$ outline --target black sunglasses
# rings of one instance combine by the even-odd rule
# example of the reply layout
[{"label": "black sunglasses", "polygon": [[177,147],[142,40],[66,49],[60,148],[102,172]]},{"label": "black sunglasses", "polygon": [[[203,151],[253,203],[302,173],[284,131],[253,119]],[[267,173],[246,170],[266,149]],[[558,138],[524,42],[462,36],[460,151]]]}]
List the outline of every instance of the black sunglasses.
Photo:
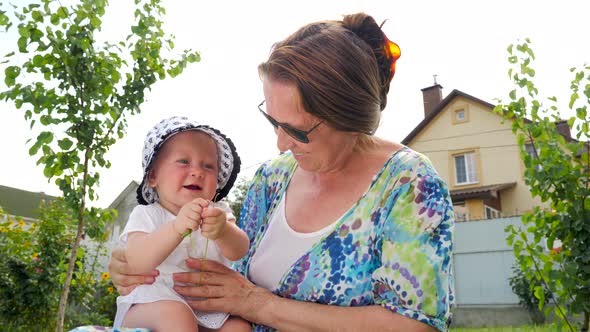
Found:
[{"label": "black sunglasses", "polygon": [[299,142],[307,144],[309,141],[308,135],[322,123],[321,121],[307,131],[302,130],[294,128],[286,124],[278,122],[264,111],[262,107],[266,100],[263,100],[258,106],[259,110],[271,124],[275,129],[279,127],[283,129],[287,134]]}]

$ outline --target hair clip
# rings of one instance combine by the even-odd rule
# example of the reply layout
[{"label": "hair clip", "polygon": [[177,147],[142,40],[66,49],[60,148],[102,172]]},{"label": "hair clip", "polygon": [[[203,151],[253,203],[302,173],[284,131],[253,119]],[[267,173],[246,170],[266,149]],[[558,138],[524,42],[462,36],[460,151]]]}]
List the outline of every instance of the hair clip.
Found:
[{"label": "hair clip", "polygon": [[384,50],[387,57],[387,58],[391,60],[391,65],[390,69],[391,75],[391,79],[392,79],[395,73],[395,65],[401,54],[401,51],[398,45],[390,40],[387,37],[384,32],[383,35],[385,41]]}]

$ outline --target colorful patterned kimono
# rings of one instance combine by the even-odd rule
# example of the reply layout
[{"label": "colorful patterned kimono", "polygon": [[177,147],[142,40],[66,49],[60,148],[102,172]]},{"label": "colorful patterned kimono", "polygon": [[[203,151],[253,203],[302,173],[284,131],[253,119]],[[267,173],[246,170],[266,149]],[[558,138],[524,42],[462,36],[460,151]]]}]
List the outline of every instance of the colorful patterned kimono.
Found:
[{"label": "colorful patterned kimono", "polygon": [[[377,305],[445,331],[450,323],[451,307],[454,303],[452,265],[452,243],[454,224],[452,204],[446,185],[426,157],[408,148],[403,148],[392,155],[374,178],[367,192],[337,221],[334,231],[328,233],[305,254],[296,261],[282,278],[278,289],[271,290],[276,294],[285,298],[339,306],[360,306]],[[234,266],[247,277],[250,261],[266,231],[269,218],[280,201],[297,166],[296,162],[289,152],[262,165],[255,175],[241,211],[240,225],[250,237],[251,247],[247,256]],[[255,326],[254,331],[269,331],[273,329],[263,326]]]}]

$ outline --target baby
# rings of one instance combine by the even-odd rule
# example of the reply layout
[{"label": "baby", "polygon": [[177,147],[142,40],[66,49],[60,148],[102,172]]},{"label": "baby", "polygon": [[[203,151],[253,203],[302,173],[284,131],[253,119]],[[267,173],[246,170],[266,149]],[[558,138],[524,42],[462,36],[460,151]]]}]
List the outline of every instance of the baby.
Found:
[{"label": "baby", "polygon": [[222,205],[219,201],[228,194],[235,181],[240,168],[240,159],[231,140],[217,130],[205,125],[200,125],[185,118],[173,117],[161,121],[147,135],[144,145],[142,162],[144,173],[143,180],[137,191],[139,205],[131,212],[128,222],[121,236],[121,241],[127,245],[127,259],[131,268],[138,274],[147,273],[157,268],[161,273],[153,284],[137,286],[128,296],[118,296],[114,327],[144,327],[158,331],[198,331],[200,325],[202,330],[219,329],[230,331],[251,331],[250,325],[242,319],[231,317],[226,313],[193,312],[187,302],[173,290],[172,273],[189,271],[184,261],[189,257],[201,258],[206,254],[206,259],[216,260],[228,266],[245,255],[249,247],[249,238],[235,223],[235,219],[227,204]]}]

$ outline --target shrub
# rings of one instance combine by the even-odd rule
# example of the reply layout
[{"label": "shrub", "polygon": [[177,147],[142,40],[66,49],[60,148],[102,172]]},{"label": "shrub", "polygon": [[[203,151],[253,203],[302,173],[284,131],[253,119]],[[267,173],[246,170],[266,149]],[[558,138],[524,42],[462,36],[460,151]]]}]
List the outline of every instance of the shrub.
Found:
[{"label": "shrub", "polygon": [[[41,205],[39,223],[28,223],[19,218],[10,217],[0,208],[0,235],[0,273],[0,324],[2,330],[15,331],[47,330],[49,326],[55,326],[59,300],[64,281],[72,244],[75,236],[76,227],[62,200]],[[66,326],[94,324],[111,325],[114,315],[116,295],[107,273],[106,278],[97,277],[97,272],[82,265],[86,258],[85,249],[78,252],[78,261],[74,274],[72,293]]]},{"label": "shrub", "polygon": [[[539,308],[539,304],[540,300],[534,294],[537,283],[534,281],[529,280],[520,268],[518,264],[512,266],[513,274],[509,279],[510,285],[514,293],[518,296],[520,305],[521,305],[528,311],[532,321],[535,325],[539,325],[545,323],[545,315]],[[548,303],[551,293],[545,289],[544,304]]]}]

